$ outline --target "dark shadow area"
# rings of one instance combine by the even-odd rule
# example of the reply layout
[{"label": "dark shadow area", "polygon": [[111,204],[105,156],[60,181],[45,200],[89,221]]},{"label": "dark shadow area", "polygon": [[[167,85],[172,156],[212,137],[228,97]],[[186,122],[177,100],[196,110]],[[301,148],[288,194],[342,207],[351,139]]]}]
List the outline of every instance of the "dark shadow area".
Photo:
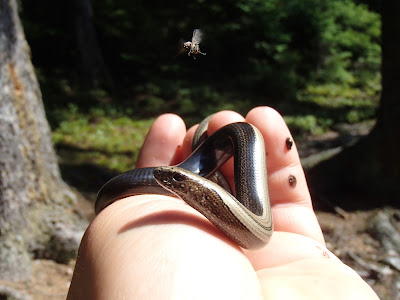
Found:
[{"label": "dark shadow area", "polygon": [[60,168],[63,180],[68,184],[77,189],[81,193],[86,196],[91,195],[88,199],[94,201],[98,191],[108,180],[120,173],[89,163],[85,164],[73,164],[61,163]]},{"label": "dark shadow area", "polygon": [[195,227],[210,234],[219,238],[236,247],[237,247],[230,239],[212,224],[208,221],[202,217],[184,211],[174,210],[166,210],[154,213],[138,219],[126,224],[117,233],[123,233],[129,230],[140,227],[146,226],[157,225],[180,224]]},{"label": "dark shadow area", "polygon": [[332,211],[338,207],[347,211],[368,210],[385,207],[400,208],[399,196],[400,192],[400,185],[395,183],[395,179],[385,174],[376,151],[377,146],[372,134],[362,138],[355,144],[344,147],[344,150],[331,158],[320,163],[314,167],[306,171],[307,179],[315,209],[322,211]]},{"label": "dark shadow area", "polygon": [[111,157],[114,155],[122,155],[133,156],[132,151],[116,152],[111,152],[103,150],[86,148],[84,149],[78,147],[65,144],[57,144],[56,147],[57,153],[60,157],[60,161],[59,165],[62,177],[65,182],[76,189],[90,201],[94,202],[96,198],[98,190],[109,180],[113,177],[121,173],[111,169],[97,165],[91,162],[82,162],[86,158],[78,158],[80,153],[87,155],[94,153],[99,153],[106,156]]}]

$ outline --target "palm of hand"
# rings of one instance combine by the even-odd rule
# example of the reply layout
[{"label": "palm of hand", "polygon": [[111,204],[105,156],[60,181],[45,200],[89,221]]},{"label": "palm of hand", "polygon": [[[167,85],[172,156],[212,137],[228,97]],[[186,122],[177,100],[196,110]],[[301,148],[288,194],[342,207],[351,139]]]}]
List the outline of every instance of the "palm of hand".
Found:
[{"label": "palm of hand", "polygon": [[[291,150],[286,149],[285,142],[290,133],[281,116],[271,108],[259,107],[250,111],[245,118],[233,112],[224,111],[216,114],[209,124],[209,134],[229,123],[244,120],[256,126],[264,136],[267,154],[268,181],[275,231],[269,244],[257,251],[246,251],[235,245],[223,235],[200,214],[178,199],[159,195],[144,195],[125,198],[104,209],[91,224],[82,242],[76,269],[85,270],[73,277],[69,296],[75,299],[90,299],[99,295],[96,287],[102,287],[102,295],[108,299],[121,297],[155,299],[165,298],[176,299],[288,299],[377,299],[376,295],[360,277],[326,249],[322,233],[313,210],[305,178],[295,145]],[[167,114],[158,118],[149,132],[138,159],[137,167],[146,167],[178,163],[191,153],[191,141],[195,128],[186,131],[183,121],[175,115]],[[226,178],[232,183],[233,177],[233,167],[229,162],[221,168]],[[294,175],[298,181],[295,187],[288,184],[289,175]]]}]

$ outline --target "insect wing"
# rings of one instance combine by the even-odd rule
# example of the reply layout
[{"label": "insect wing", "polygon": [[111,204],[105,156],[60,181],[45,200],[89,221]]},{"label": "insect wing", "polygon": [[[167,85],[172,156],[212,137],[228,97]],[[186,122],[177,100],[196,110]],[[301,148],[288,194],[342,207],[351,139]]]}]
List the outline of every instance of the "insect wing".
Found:
[{"label": "insect wing", "polygon": [[200,29],[196,29],[193,31],[192,42],[193,44],[197,44],[197,45],[201,42],[202,36],[202,31],[201,33]]}]

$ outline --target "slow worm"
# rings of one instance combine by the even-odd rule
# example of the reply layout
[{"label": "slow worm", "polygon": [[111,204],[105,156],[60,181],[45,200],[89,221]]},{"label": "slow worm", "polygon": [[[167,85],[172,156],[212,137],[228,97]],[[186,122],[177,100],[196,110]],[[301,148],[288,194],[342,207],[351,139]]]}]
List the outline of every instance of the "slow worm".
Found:
[{"label": "slow worm", "polygon": [[[167,166],[152,168],[143,168],[131,170],[114,177],[101,188],[98,194],[95,206],[96,213],[117,200],[132,195],[145,193],[152,194],[175,194],[201,213],[218,228],[240,246],[247,249],[256,249],[262,247],[268,242],[273,231],[273,223],[268,192],[265,149],[263,137],[256,127],[248,123],[237,122],[224,126],[202,142],[185,161],[176,166]],[[208,179],[232,156],[234,157],[234,184],[235,198],[230,192]],[[199,128],[195,138],[200,140],[201,133],[206,127],[207,119]]]}]

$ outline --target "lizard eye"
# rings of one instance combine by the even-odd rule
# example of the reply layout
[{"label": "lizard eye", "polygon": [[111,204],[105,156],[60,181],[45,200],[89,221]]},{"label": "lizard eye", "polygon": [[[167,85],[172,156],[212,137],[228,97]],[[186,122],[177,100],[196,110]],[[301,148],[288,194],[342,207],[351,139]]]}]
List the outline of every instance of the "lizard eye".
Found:
[{"label": "lizard eye", "polygon": [[177,173],[175,174],[174,174],[172,178],[174,179],[172,180],[179,182],[184,180],[184,176],[181,174]]}]

